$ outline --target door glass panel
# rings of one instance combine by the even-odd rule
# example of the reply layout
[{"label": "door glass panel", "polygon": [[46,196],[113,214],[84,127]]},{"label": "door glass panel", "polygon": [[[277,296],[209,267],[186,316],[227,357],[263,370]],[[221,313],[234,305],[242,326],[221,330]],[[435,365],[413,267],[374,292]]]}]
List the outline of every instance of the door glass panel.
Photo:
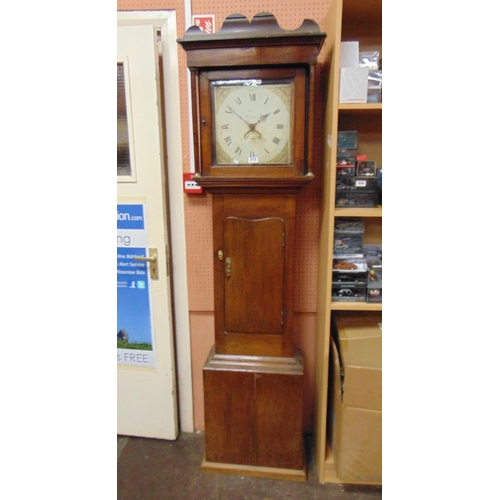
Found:
[{"label": "door glass panel", "polygon": [[117,175],[122,175],[130,176],[132,173],[130,159],[130,151],[127,116],[126,101],[126,95],[124,69],[124,64],[120,61],[117,65]]}]

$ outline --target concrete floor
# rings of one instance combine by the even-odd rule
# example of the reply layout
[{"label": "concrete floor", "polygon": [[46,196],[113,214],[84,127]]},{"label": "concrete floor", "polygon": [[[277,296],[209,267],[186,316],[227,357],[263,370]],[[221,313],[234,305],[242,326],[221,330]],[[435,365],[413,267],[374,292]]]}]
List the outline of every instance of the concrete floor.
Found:
[{"label": "concrete floor", "polygon": [[312,437],[306,437],[306,454],[308,466],[308,480],[304,482],[247,477],[206,472],[202,472],[200,468],[204,451],[204,433],[181,433],[177,441],[170,441],[118,436],[117,500],[291,500],[375,500],[382,499],[382,489],[378,487],[360,487],[331,484],[320,484],[312,458]]}]

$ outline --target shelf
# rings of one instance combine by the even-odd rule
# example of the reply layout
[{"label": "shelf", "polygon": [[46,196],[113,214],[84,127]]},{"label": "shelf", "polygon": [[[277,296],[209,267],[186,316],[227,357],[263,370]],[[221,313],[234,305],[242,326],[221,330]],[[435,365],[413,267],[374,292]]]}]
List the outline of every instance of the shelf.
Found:
[{"label": "shelf", "polygon": [[352,208],[336,207],[334,210],[334,216],[337,217],[382,217],[382,207],[370,208],[366,208],[356,207]]},{"label": "shelf", "polygon": [[353,302],[333,301],[331,303],[331,310],[346,311],[382,311],[382,303]]},{"label": "shelf", "polygon": [[[324,21],[327,37],[325,42],[327,63],[324,133],[332,141],[325,141],[324,154],[328,165],[336,165],[337,133],[343,131],[358,131],[358,152],[376,163],[378,167],[382,167],[382,103],[338,103],[340,81],[340,47],[342,41],[358,41],[360,50],[367,51],[377,50],[382,59],[382,0],[333,0]],[[382,207],[369,208],[353,207],[336,207],[336,169],[326,168],[324,173],[318,266],[318,289],[316,363],[315,371],[316,391],[316,419],[315,434],[316,460],[320,482],[341,483],[337,475],[335,463],[327,438],[327,424],[329,408],[329,372],[331,368],[329,356],[332,318],[340,311],[362,316],[364,312],[381,313],[382,303],[332,301],[332,257],[334,250],[334,230],[336,217],[362,218],[365,225],[363,244],[382,244]]]},{"label": "shelf", "polygon": [[358,113],[359,112],[377,112],[377,113],[382,111],[382,103],[339,103],[339,112],[348,112],[350,111]]}]

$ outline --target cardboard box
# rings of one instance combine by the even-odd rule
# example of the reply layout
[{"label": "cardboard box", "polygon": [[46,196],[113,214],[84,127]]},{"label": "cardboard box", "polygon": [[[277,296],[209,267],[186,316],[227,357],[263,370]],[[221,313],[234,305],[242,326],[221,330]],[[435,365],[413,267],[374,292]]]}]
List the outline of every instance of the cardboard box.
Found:
[{"label": "cardboard box", "polygon": [[330,405],[329,437],[339,480],[346,483],[375,484],[382,484],[382,333],[381,328],[382,316],[381,312],[364,312],[362,313],[340,313],[335,316],[336,338],[331,338],[331,355],[330,394]]}]

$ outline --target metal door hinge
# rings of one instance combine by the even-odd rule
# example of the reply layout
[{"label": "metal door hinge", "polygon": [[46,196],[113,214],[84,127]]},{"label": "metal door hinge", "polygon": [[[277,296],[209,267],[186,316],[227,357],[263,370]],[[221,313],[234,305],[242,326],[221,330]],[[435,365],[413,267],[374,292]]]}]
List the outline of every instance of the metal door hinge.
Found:
[{"label": "metal door hinge", "polygon": [[285,324],[284,323],[284,317],[287,315],[287,311],[285,310],[284,309],[281,313],[281,325]]}]

